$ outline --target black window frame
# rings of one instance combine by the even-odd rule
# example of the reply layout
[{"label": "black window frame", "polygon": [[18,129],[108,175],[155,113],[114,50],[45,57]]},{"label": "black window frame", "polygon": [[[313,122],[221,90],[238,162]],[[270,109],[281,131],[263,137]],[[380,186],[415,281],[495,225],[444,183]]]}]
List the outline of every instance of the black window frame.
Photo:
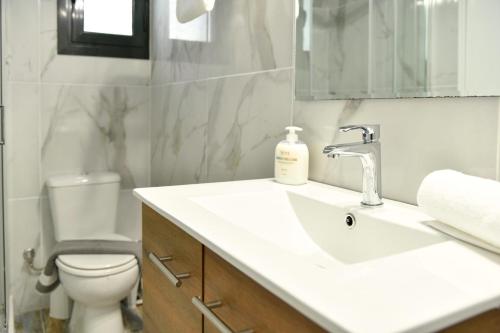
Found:
[{"label": "black window frame", "polygon": [[75,0],[58,0],[58,54],[126,58],[145,59],[149,59],[149,0],[133,0],[133,35],[129,36],[86,32],[83,30],[84,18],[83,10],[75,9]]}]

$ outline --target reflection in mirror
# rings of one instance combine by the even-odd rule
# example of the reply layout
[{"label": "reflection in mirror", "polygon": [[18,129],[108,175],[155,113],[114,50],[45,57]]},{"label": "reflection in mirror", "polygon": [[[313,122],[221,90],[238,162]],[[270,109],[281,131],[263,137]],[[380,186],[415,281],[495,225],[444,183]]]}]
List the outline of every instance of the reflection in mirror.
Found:
[{"label": "reflection in mirror", "polygon": [[179,40],[199,42],[210,42],[210,13],[206,13],[195,19],[186,23],[179,23],[176,13],[177,9],[177,0],[162,0],[165,1],[169,1],[169,38]]},{"label": "reflection in mirror", "polygon": [[297,15],[296,58],[296,96],[300,99],[337,99],[448,96],[477,96],[500,95],[500,40],[497,35],[500,30],[500,1],[495,0],[301,0]]},{"label": "reflection in mirror", "polygon": [[107,34],[133,36],[133,27],[132,23],[133,19],[133,0],[78,0],[83,1],[84,17],[84,31],[87,32]]}]

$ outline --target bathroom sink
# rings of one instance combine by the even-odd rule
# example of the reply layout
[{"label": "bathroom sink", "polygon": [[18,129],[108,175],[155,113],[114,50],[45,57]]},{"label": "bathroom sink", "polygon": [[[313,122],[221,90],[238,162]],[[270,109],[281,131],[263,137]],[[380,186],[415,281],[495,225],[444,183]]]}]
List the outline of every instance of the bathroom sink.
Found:
[{"label": "bathroom sink", "polygon": [[[138,189],[133,192],[146,204],[252,279],[329,331],[342,332],[434,332],[500,305],[500,256],[451,238],[428,226],[433,219],[414,206],[386,199],[381,207],[361,207],[361,193],[310,181],[302,186],[290,186],[279,184],[268,179]],[[355,223],[346,218],[351,214]]]},{"label": "bathroom sink", "polygon": [[338,207],[292,193],[288,193],[291,206],[305,231],[312,240],[327,253],[337,259],[347,264],[357,263],[396,254],[431,245],[445,240],[443,236],[436,234],[430,230],[420,230],[367,215],[362,213],[362,209],[351,209],[349,213]]},{"label": "bathroom sink", "polygon": [[364,208],[359,205],[359,198],[352,199],[338,194],[327,202],[313,198],[306,194],[301,194],[290,191],[273,189],[268,191],[263,191],[194,197],[190,199],[224,220],[273,244],[300,255],[309,255],[315,252],[322,251],[332,258],[344,264],[353,264],[397,254],[435,244],[447,240],[444,236],[421,224],[405,221],[405,214],[396,207],[388,207]]}]

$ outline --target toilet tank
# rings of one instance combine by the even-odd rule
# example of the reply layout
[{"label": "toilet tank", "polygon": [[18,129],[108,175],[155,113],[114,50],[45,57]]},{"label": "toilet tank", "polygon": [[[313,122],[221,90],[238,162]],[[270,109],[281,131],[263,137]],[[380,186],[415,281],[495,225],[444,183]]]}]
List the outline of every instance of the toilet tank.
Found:
[{"label": "toilet tank", "polygon": [[47,181],[48,192],[56,242],[57,241],[72,239],[92,238],[101,234],[115,233],[117,214],[117,209],[120,186],[120,178],[119,174],[106,172],[107,173],[93,173],[85,175],[69,175],[50,177]]}]

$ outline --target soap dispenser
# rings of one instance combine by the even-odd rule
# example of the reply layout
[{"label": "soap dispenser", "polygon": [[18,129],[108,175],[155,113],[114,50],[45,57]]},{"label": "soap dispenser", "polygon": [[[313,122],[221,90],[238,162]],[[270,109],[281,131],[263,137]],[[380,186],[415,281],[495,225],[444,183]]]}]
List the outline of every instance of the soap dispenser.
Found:
[{"label": "soap dispenser", "polygon": [[299,185],[307,183],[309,164],[309,152],[306,144],[300,141],[296,132],[302,131],[302,128],[291,126],[285,128],[288,132],[285,140],[281,141],[276,147],[275,154],[275,180],[280,183],[291,185]]}]

